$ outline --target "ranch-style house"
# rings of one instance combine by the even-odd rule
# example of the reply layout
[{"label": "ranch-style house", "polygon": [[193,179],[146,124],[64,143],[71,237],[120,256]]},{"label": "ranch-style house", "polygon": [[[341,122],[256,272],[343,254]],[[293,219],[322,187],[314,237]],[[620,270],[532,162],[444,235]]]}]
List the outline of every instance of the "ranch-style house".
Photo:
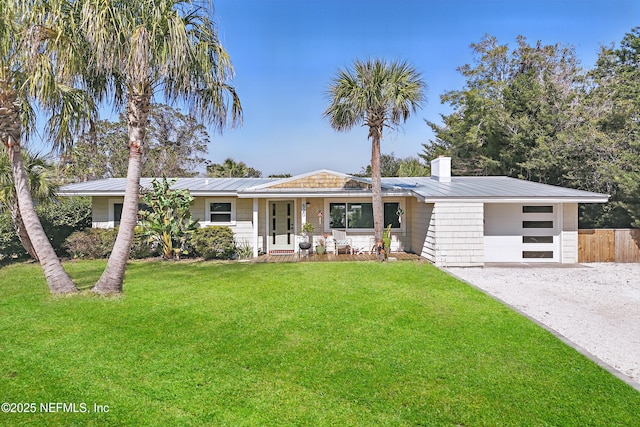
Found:
[{"label": "ranch-style house", "polygon": [[[415,253],[440,266],[481,266],[487,263],[510,263],[535,262],[578,263],[578,203],[607,203],[608,195],[543,184],[501,176],[451,177],[451,158],[440,157],[432,161],[431,177],[382,178],[385,226],[391,224],[391,251],[403,251]],[[355,251],[369,251],[373,244],[373,222],[370,179],[327,170],[319,170],[287,178],[178,178],[172,188],[189,190],[195,199],[190,211],[202,226],[223,225],[233,228],[236,240],[252,246],[254,256],[261,254],[289,254],[297,252],[303,223],[308,222],[314,225],[313,240],[330,235],[333,230],[345,231]],[[89,196],[92,200],[93,227],[113,227],[119,224],[125,186],[125,178],[112,178],[71,184],[62,187],[58,194],[62,196]],[[141,178],[141,186],[150,187],[151,178]],[[327,244],[328,252],[334,248]]]}]

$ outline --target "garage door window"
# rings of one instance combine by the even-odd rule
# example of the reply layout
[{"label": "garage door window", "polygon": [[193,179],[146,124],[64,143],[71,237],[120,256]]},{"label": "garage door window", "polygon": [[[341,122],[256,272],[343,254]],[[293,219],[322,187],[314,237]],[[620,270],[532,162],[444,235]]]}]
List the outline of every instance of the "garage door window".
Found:
[{"label": "garage door window", "polygon": [[553,251],[523,251],[522,254],[522,258],[527,259],[539,259],[541,258],[546,259],[550,259],[554,257]]},{"label": "garage door window", "polygon": [[538,229],[553,228],[553,221],[522,221],[522,227],[525,229],[531,229],[533,228]]},{"label": "garage door window", "polygon": [[522,236],[522,243],[531,244],[541,243],[539,244],[547,243],[553,243],[553,236]]},{"label": "garage door window", "polygon": [[526,206],[522,206],[522,212],[525,213],[553,213],[553,206],[528,206],[524,205]]},{"label": "garage door window", "polygon": [[[554,238],[551,232],[554,227],[554,220],[544,220],[553,216],[554,210],[554,206],[550,205],[524,205],[522,208],[523,217],[531,220],[522,220],[522,226],[523,230],[531,230],[522,235],[522,243],[528,246],[523,247],[522,258],[531,260],[538,259],[554,259],[554,251],[547,246],[554,243]],[[541,235],[534,235],[539,233]]]}]

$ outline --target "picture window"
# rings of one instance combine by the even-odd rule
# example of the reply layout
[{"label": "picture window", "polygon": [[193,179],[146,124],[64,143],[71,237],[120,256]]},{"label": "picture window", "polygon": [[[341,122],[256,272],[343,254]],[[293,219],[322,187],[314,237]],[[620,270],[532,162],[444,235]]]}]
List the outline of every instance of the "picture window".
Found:
[{"label": "picture window", "polygon": [[[329,226],[333,229],[374,229],[373,210],[373,205],[369,202],[356,202],[350,203],[337,202],[329,204]],[[397,213],[400,207],[398,202],[384,203],[383,211],[384,223],[385,229],[390,223],[392,228],[400,228],[400,221]]]}]

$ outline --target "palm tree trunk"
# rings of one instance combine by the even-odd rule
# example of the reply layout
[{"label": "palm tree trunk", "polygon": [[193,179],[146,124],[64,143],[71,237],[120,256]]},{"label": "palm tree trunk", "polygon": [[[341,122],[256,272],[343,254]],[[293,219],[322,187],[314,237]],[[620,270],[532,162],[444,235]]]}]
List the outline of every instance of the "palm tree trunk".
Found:
[{"label": "palm tree trunk", "polygon": [[93,292],[104,294],[122,293],[124,276],[126,265],[129,256],[134,234],[134,230],[137,223],[138,201],[142,160],[142,155],[141,151],[133,142],[130,146],[130,155],[128,164],[127,179],[121,220],[119,229],[113,249],[108,260],[107,266],[99,280],[92,289]]},{"label": "palm tree trunk", "polygon": [[64,269],[48,238],[45,233],[35,210],[28,185],[28,181],[22,160],[21,147],[17,142],[8,146],[14,181],[20,214],[23,220],[29,239],[32,243],[37,257],[40,261],[48,287],[51,293],[60,294],[78,292],[78,289]]},{"label": "palm tree trunk", "polygon": [[372,171],[372,202],[374,225],[374,236],[376,242],[382,242],[383,226],[383,209],[381,191],[381,157],[380,148],[381,130],[375,129],[370,133],[372,141],[371,169]]},{"label": "palm tree trunk", "polygon": [[16,199],[12,205],[11,210],[12,220],[16,234],[18,237],[23,247],[26,251],[34,260],[39,261],[37,254],[29,237],[21,215],[20,216],[19,207]]},{"label": "palm tree trunk", "polygon": [[130,151],[127,174],[127,178],[120,226],[113,249],[108,260],[107,266],[99,280],[92,289],[93,292],[104,294],[122,293],[124,276],[138,218],[138,202],[140,187],[140,180],[142,165],[142,146],[146,131],[146,123],[149,111],[149,102],[150,96],[137,96],[133,95],[129,101],[128,110],[129,132],[129,147]]}]

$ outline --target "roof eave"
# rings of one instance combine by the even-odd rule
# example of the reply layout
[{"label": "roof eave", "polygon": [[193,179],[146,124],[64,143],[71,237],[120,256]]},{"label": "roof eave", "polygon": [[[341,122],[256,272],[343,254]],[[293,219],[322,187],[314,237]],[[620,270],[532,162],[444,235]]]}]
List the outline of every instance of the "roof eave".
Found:
[{"label": "roof eave", "polygon": [[120,197],[124,196],[124,190],[119,190],[115,191],[60,191],[56,192],[56,196],[67,197]]},{"label": "roof eave", "polygon": [[[283,189],[283,191],[245,191],[237,193],[239,198],[281,198],[285,197],[294,198],[303,198],[301,197],[312,198],[351,197],[372,197],[372,193],[368,190],[364,191],[347,191],[343,190],[337,191],[324,191],[312,192],[308,191]],[[414,196],[414,193],[403,191],[394,191],[388,192],[382,191],[382,197],[405,197]]]},{"label": "roof eave", "polygon": [[609,196],[605,197],[434,197],[421,197],[420,200],[426,203],[445,202],[477,202],[500,203],[608,203]]}]

